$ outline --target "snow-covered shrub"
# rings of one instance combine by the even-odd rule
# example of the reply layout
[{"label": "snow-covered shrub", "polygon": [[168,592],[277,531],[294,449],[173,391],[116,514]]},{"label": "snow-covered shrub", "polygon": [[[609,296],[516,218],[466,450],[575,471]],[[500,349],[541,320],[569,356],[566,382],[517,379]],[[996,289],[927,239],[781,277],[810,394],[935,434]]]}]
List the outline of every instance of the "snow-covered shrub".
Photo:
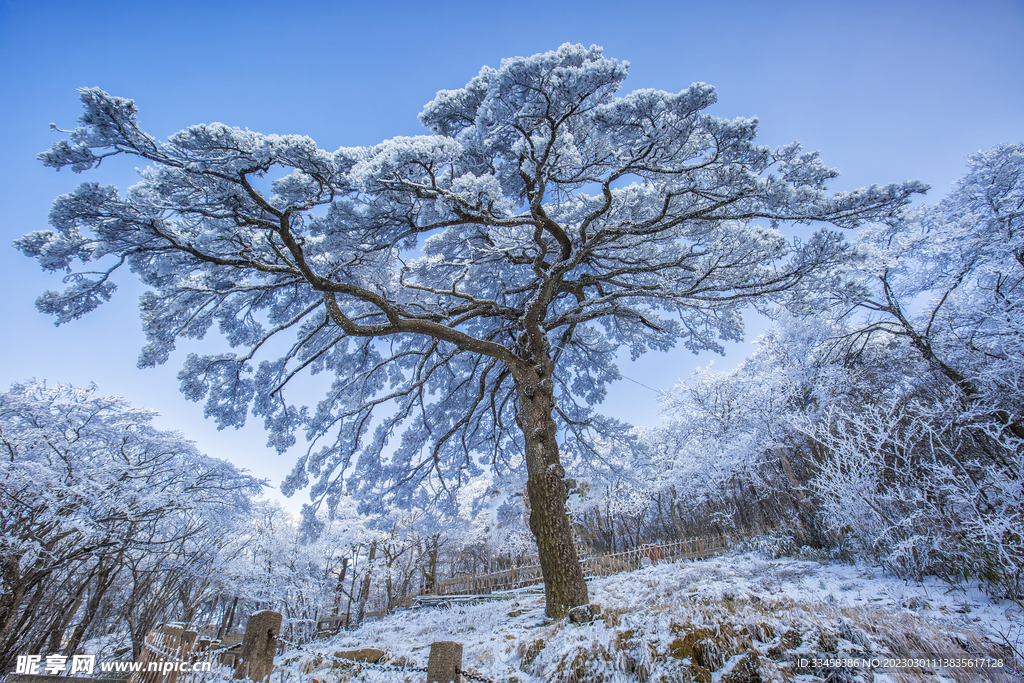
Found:
[{"label": "snow-covered shrub", "polygon": [[821,512],[830,527],[857,536],[864,550],[905,575],[935,574],[956,581],[979,578],[1004,595],[1019,600],[1023,595],[1024,545],[1022,541],[1024,498],[1021,482],[1024,442],[987,418],[984,411],[962,409],[955,398],[935,404],[912,403],[884,408],[872,408],[853,414],[837,410],[810,430],[829,453],[813,483],[821,504]]}]

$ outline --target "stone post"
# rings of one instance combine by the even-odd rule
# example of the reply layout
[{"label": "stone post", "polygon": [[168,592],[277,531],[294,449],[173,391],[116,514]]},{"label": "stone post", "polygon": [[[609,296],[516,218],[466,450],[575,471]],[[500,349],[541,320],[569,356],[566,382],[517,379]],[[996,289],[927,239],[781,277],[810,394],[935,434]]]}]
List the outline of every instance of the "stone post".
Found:
[{"label": "stone post", "polygon": [[265,610],[254,613],[249,617],[241,649],[240,657],[234,673],[233,679],[247,678],[254,681],[262,681],[268,678],[274,667],[273,661],[277,645],[276,637],[280,632],[283,617],[280,613]]},{"label": "stone post", "polygon": [[458,671],[461,667],[463,647],[461,643],[450,641],[439,641],[431,644],[430,654],[428,662],[426,683],[461,683],[462,679]]}]

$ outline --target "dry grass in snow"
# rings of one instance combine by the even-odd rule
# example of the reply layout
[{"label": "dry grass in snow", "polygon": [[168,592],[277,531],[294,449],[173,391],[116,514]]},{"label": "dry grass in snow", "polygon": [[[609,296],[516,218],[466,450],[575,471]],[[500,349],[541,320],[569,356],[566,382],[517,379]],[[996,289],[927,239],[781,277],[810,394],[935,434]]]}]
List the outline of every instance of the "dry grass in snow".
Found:
[{"label": "dry grass in snow", "polygon": [[[349,680],[422,682],[423,673],[378,672],[333,661],[330,652],[357,647],[376,647],[387,651],[389,660],[426,666],[431,641],[454,640],[464,644],[463,667],[499,682],[651,682],[701,681],[707,683],[903,681],[1021,681],[1024,677],[1012,649],[1022,650],[1022,610],[1012,603],[995,603],[974,589],[952,589],[938,582],[907,584],[863,564],[839,564],[787,558],[774,559],[755,552],[727,554],[710,560],[655,566],[590,582],[591,601],[602,606],[603,614],[591,624],[576,625],[544,618],[542,592],[522,591],[506,600],[440,609],[418,609],[401,612],[325,642],[308,645],[305,652],[291,651],[278,660],[305,680],[332,683]],[[813,661],[833,659],[915,659],[920,658],[962,659],[965,666],[948,668],[925,666],[881,669]],[[966,667],[967,662],[1002,660],[1002,668]]]}]

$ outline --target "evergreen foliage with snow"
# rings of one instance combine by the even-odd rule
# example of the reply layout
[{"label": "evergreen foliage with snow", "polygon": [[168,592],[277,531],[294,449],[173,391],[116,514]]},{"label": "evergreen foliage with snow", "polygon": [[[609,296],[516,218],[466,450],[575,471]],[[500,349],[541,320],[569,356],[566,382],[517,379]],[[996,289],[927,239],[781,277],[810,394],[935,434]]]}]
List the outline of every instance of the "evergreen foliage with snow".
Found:
[{"label": "evergreen foliage with snow", "polygon": [[[802,244],[752,220],[827,221],[843,227],[891,217],[920,184],[898,184],[829,196],[824,185],[837,174],[795,144],[773,149],[755,144],[756,120],[723,120],[702,112],[718,98],[712,87],[698,83],[676,95],[647,89],[616,98],[627,64],[604,58],[599,49],[565,45],[556,52],[504,61],[499,69],[486,68],[462,90],[440,92],[420,116],[433,135],[390,140],[374,147],[322,151],[308,137],[263,135],[218,124],[192,126],[162,144],[141,130],[134,103],[94,89],[82,91],[83,125],[41,157],[48,166],[87,171],[114,154],[135,155],[153,164],[127,194],[89,182],[57,200],[51,215],[52,230],[33,233],[17,243],[46,269],[70,272],[66,291],[45,293],[38,305],[64,322],[79,317],[111,296],[113,271],[127,263],[151,289],[141,301],[148,344],[139,361],[144,366],[166,361],[178,338],[203,337],[216,323],[230,344],[247,352],[188,357],[181,374],[182,390],[222,426],[240,426],[250,409],[265,420],[274,446],[284,449],[303,428],[315,444],[285,486],[291,491],[315,475],[314,496],[338,494],[337,476],[348,472],[360,490],[416,484],[433,471],[454,482],[477,472],[480,455],[501,468],[519,463],[524,451],[516,424],[513,379],[523,363],[550,361],[564,449],[585,448],[584,429],[602,424],[591,409],[617,374],[612,354],[625,343],[635,356],[651,348],[719,349],[718,339],[740,339],[742,307],[795,288],[813,293],[846,254],[839,235],[823,230]],[[302,369],[336,376],[327,395],[313,411],[291,405],[283,398],[287,382]],[[278,359],[256,362],[256,351],[273,336],[292,333],[293,347]],[[75,264],[113,259],[99,274],[72,271]],[[391,407],[371,435],[371,412],[383,403]],[[394,456],[380,455],[399,427],[404,427]]]},{"label": "evergreen foliage with snow", "polygon": [[[742,308],[778,299],[809,307],[835,280],[849,254],[841,234],[824,228],[803,241],[786,239],[778,228],[789,222],[855,227],[866,221],[893,222],[922,183],[907,182],[830,195],[825,186],[837,173],[795,143],[773,149],[756,143],[756,119],[726,120],[703,112],[718,99],[713,87],[699,82],[677,94],[645,89],[618,97],[628,64],[604,57],[600,48],[566,44],[557,50],[486,67],[462,89],[439,92],[419,115],[431,135],[395,138],[372,147],[324,151],[306,137],[264,135],[219,124],[195,125],[161,143],[141,129],[135,103],[95,89],[82,90],[82,125],[39,157],[49,166],[83,172],[118,154],[135,156],[151,164],[127,193],[89,182],[55,201],[50,229],[27,235],[16,244],[45,269],[68,272],[64,292],[46,292],[37,304],[62,322],[78,318],[111,297],[113,272],[125,264],[149,287],[140,304],[148,340],[139,365],[164,363],[180,338],[202,338],[216,324],[235,352],[188,356],[180,374],[182,391],[221,426],[241,426],[250,412],[263,418],[273,446],[284,451],[302,429],[312,444],[281,488],[291,493],[315,478],[311,495],[331,507],[350,485],[367,504],[421,505],[430,480],[435,503],[454,511],[457,488],[487,465],[529,474],[530,527],[538,542],[553,614],[587,601],[566,515],[563,455],[587,457],[594,436],[622,434],[625,426],[594,413],[610,382],[619,377],[613,354],[626,345],[634,358],[650,349],[720,350],[719,340],[742,337]],[[316,407],[294,405],[285,397],[297,374],[329,372],[332,383]],[[261,352],[290,334],[289,348],[275,358]],[[75,269],[92,261],[103,262],[98,273]]]},{"label": "evergreen foliage with snow", "polygon": [[[264,419],[270,445],[283,452],[302,431],[311,444],[282,487],[288,493],[314,482],[301,526],[273,505],[252,501],[260,483],[149,424],[152,415],[86,389],[25,383],[0,396],[2,441],[0,645],[8,652],[55,642],[73,651],[103,623],[138,646],[146,632],[161,617],[237,626],[236,613],[278,608],[292,638],[311,639],[319,617],[342,614],[353,627],[448,578],[541,563],[549,617],[589,600],[576,552],[615,552],[653,542],[767,526],[786,527],[768,552],[870,557],[905,577],[977,581],[993,596],[1024,601],[1024,324],[1020,305],[1024,274],[1024,144],[1005,144],[970,156],[968,172],[938,205],[904,211],[919,182],[828,194],[826,185],[837,173],[794,144],[774,149],[755,144],[756,121],[708,116],[716,92],[699,82],[676,95],[648,89],[617,96],[629,66],[579,45],[486,67],[462,89],[439,92],[419,116],[431,134],[327,152],[305,137],[264,135],[215,123],[193,126],[162,143],[141,130],[134,102],[94,89],[82,90],[82,125],[39,157],[49,166],[83,172],[118,154],[150,163],[127,193],[89,182],[55,201],[48,230],[28,234],[15,245],[47,270],[65,272],[65,291],[44,293],[37,305],[62,324],[86,314],[114,294],[113,273],[126,264],[148,287],[140,306],[148,340],[139,365],[166,363],[179,340],[203,338],[216,326],[232,351],[186,357],[180,376],[182,391],[222,427],[242,425],[250,414]],[[664,395],[665,425],[635,430],[595,412],[610,383],[620,377],[613,358],[624,345],[634,358],[651,349],[721,350],[721,340],[740,340],[747,305],[776,319],[750,358],[733,371],[702,370]],[[317,405],[292,404],[300,374],[327,376]],[[828,227],[801,241],[782,234],[794,222],[861,229],[852,242]],[[520,671],[568,670],[551,655]]]}]

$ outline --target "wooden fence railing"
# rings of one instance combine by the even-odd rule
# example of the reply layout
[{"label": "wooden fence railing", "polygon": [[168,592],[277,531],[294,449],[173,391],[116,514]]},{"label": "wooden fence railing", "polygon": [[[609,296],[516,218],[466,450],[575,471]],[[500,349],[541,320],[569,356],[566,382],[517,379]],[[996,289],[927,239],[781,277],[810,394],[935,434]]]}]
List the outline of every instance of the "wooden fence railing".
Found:
[{"label": "wooden fence railing", "polygon": [[[603,577],[640,568],[645,557],[651,562],[702,559],[719,554],[747,534],[692,538],[668,543],[644,544],[628,551],[584,557],[581,560],[586,578]],[[529,565],[481,575],[455,577],[439,581],[428,594],[435,595],[486,594],[496,591],[513,589],[537,584],[543,581],[540,565]]]},{"label": "wooden fence railing", "polygon": [[149,632],[143,644],[140,660],[134,664],[127,683],[216,683],[227,680],[246,678],[252,681],[266,681],[274,669],[273,660],[275,652],[282,643],[279,635],[283,616],[279,613],[265,610],[250,614],[245,634],[229,634],[220,640],[200,636],[198,630],[181,623],[165,624]]},{"label": "wooden fence railing", "polygon": [[[607,554],[591,555],[580,558],[586,578],[605,577],[614,574],[639,569],[646,561],[652,563],[703,559],[720,554],[740,540],[764,533],[769,529],[752,529],[741,533],[692,538],[666,543],[644,544],[627,551]],[[418,600],[423,604],[428,596],[486,595],[493,592],[521,588],[542,583],[543,579],[540,565],[534,564],[485,574],[455,577],[438,581],[431,590],[417,596],[406,596],[403,600],[412,603]],[[324,637],[347,627],[346,615],[334,615],[318,619],[318,637]]]},{"label": "wooden fence railing", "polygon": [[196,646],[197,630],[187,630],[184,626],[165,625],[148,633],[143,645],[140,670],[131,673],[130,683],[175,683],[179,672],[171,670],[164,672],[161,664],[168,662],[192,661]]}]

